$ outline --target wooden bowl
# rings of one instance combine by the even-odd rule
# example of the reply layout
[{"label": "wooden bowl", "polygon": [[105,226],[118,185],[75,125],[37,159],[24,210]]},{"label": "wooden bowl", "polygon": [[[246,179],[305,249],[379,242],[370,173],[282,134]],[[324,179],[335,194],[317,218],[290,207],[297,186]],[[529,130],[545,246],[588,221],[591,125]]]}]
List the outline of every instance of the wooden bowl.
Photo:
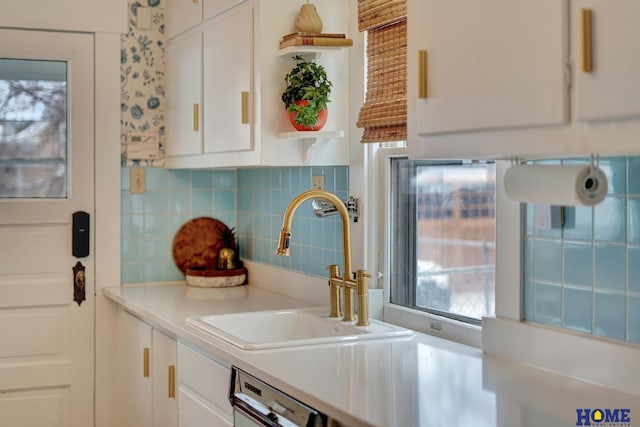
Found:
[{"label": "wooden bowl", "polygon": [[239,286],[246,282],[247,274],[247,269],[243,267],[238,269],[226,270],[218,270],[202,268],[187,268],[186,273],[186,280],[188,285],[202,288]]}]

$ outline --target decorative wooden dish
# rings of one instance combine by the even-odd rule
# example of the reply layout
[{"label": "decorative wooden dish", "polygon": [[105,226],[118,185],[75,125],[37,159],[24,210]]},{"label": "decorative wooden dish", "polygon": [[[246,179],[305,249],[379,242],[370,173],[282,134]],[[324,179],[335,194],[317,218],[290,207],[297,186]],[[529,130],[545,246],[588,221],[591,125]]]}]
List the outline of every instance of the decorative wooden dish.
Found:
[{"label": "decorative wooden dish", "polygon": [[[207,268],[212,270],[216,268],[217,264],[219,251],[225,246],[222,238],[229,229],[224,223],[216,219],[208,217],[199,217],[186,222],[178,231],[173,239],[172,248],[173,258],[178,268],[181,272],[186,274],[187,268]],[[235,250],[235,244],[230,248]]]},{"label": "decorative wooden dish", "polygon": [[247,269],[243,267],[241,268],[226,270],[218,270],[203,268],[187,268],[186,273],[186,280],[188,285],[199,287],[229,287],[242,285],[246,282],[247,274]]}]

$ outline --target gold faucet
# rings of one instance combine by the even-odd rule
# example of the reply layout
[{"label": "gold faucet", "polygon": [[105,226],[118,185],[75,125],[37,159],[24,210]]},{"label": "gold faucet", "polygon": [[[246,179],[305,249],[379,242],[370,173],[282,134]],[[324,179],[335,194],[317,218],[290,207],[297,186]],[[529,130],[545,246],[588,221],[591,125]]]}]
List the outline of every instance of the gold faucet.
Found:
[{"label": "gold faucet", "polygon": [[284,214],[283,225],[279,238],[279,242],[276,255],[290,256],[290,241],[293,216],[298,207],[306,201],[313,199],[321,199],[331,203],[335,206],[342,220],[343,259],[344,276],[341,276],[338,264],[328,266],[329,274],[330,298],[330,312],[329,317],[340,318],[340,288],[343,287],[344,299],[344,312],[343,321],[356,321],[353,304],[354,290],[357,292],[358,310],[357,326],[366,326],[370,324],[368,317],[368,275],[365,270],[358,270],[354,281],[351,266],[351,253],[350,232],[349,213],[342,200],[333,194],[323,190],[309,190],[298,195],[291,201]]}]

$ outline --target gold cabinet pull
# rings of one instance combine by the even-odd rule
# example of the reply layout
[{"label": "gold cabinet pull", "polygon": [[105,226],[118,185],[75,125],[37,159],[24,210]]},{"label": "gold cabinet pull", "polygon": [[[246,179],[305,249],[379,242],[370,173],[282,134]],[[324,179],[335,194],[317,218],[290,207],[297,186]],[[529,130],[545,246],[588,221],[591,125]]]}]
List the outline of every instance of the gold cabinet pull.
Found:
[{"label": "gold cabinet pull", "polygon": [[150,349],[146,347],[145,347],[143,351],[143,377],[148,378],[150,375],[149,368],[149,364],[150,360],[149,359],[150,353]]},{"label": "gold cabinet pull", "polygon": [[198,0],[192,0],[193,3],[197,3],[200,1]]},{"label": "gold cabinet pull", "polygon": [[419,50],[418,53],[418,99],[426,99],[428,94],[427,87],[427,50]]},{"label": "gold cabinet pull", "polygon": [[198,133],[199,129],[199,104],[194,102],[193,107],[193,131]]},{"label": "gold cabinet pull", "polygon": [[248,124],[249,122],[249,92],[247,91],[242,91],[241,94],[241,123],[244,124]]},{"label": "gold cabinet pull", "polygon": [[593,49],[592,40],[593,35],[592,30],[592,9],[581,9],[581,39],[582,61],[582,71],[589,73],[593,71]]},{"label": "gold cabinet pull", "polygon": [[175,365],[169,365],[168,368],[168,398],[174,398],[176,397],[175,384]]}]

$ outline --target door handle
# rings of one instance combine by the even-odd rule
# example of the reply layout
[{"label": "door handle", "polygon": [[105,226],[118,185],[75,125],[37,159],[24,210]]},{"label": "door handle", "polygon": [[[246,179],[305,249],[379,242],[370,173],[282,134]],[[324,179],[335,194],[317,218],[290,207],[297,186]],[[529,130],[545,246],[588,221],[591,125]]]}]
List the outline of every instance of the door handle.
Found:
[{"label": "door handle", "polygon": [[85,268],[79,260],[73,268],[72,266],[74,281],[73,286],[74,300],[80,307],[82,302],[86,300],[86,279]]},{"label": "door handle", "polygon": [[582,61],[582,71],[588,73],[593,72],[593,33],[592,16],[593,14],[591,9],[581,9],[581,39]]}]

